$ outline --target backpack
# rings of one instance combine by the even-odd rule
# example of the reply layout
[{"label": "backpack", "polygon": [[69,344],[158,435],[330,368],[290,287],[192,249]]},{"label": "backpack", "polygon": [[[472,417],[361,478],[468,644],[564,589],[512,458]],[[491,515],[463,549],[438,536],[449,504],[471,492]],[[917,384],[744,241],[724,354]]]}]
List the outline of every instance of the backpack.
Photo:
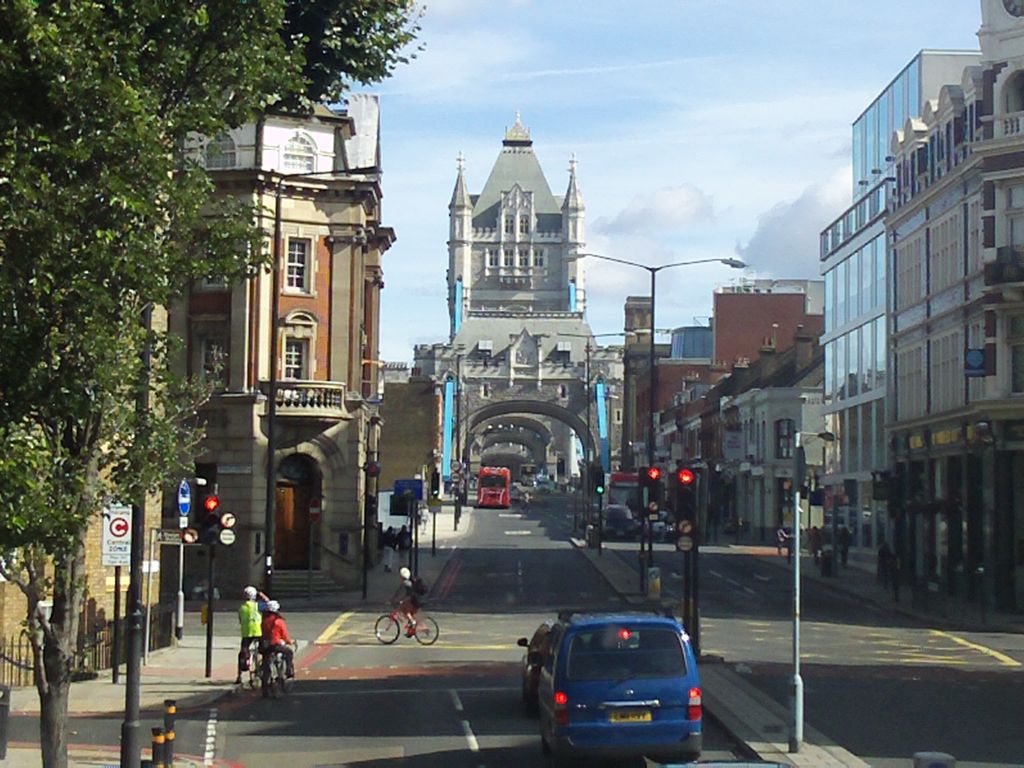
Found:
[{"label": "backpack", "polygon": [[427,585],[423,579],[417,576],[413,581],[412,588],[414,593],[421,596],[426,594],[428,591]]}]

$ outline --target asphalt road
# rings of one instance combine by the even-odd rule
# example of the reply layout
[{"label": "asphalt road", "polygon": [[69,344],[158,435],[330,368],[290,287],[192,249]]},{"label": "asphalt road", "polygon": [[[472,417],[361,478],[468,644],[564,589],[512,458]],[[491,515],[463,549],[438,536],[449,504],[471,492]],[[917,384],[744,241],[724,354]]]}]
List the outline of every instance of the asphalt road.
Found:
[{"label": "asphalt road", "polygon": [[[807,579],[802,584],[801,639],[806,722],[877,768],[905,768],[916,751],[943,751],[955,756],[960,768],[991,768],[995,766],[1024,766],[1024,635],[986,632],[955,632],[920,623]],[[772,549],[710,546],[700,550],[702,652],[720,655],[781,704],[789,707],[789,686],[792,674],[792,573]],[[662,569],[663,592],[670,598],[682,594],[681,555],[667,545],[656,545],[655,564]],[[635,567],[637,544],[612,544]]]},{"label": "asphalt road", "polygon": [[[373,637],[373,623],[380,611],[376,606],[341,612],[309,611],[288,615],[292,634],[315,644],[303,652],[292,693],[278,700],[265,700],[258,691],[240,691],[207,709],[179,712],[177,753],[203,756],[209,744],[218,766],[244,765],[250,768],[317,766],[400,766],[458,768],[542,766],[537,720],[526,715],[521,704],[521,649],[515,642],[561,608],[624,608],[624,603],[571,544],[572,510],[562,496],[538,496],[528,509],[473,512],[473,525],[433,585],[426,607],[441,627],[438,644],[425,648],[404,637],[392,646],[382,646]],[[121,717],[72,718],[72,742],[117,745]],[[738,758],[738,748],[710,718],[705,720],[705,760]],[[16,718],[12,739],[30,741],[38,737],[24,718]]]}]

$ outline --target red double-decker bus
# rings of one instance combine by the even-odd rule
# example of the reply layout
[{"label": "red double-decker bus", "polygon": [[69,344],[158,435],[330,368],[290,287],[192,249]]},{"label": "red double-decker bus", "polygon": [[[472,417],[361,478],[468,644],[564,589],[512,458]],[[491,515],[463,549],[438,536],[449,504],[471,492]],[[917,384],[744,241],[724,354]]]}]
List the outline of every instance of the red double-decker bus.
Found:
[{"label": "red double-decker bus", "polygon": [[511,471],[505,467],[481,467],[478,474],[477,487],[477,507],[486,508],[509,508],[511,503]]},{"label": "red double-decker bus", "polygon": [[607,504],[612,505],[619,505],[627,507],[635,515],[639,514],[642,503],[639,482],[639,477],[637,471],[612,471],[607,481]]}]

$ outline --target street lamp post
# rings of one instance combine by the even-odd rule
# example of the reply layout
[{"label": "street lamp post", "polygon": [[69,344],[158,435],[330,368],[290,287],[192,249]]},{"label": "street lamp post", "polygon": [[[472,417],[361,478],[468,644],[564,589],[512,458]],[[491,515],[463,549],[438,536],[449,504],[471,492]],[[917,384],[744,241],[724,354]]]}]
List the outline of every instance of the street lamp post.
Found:
[{"label": "street lamp post", "polygon": [[[795,436],[793,491],[793,522],[792,545],[794,550],[793,569],[792,667],[793,671],[790,688],[791,710],[791,718],[788,749],[790,753],[798,753],[803,740],[803,685],[800,669],[801,571],[801,488],[806,472],[806,460],[801,439],[804,434],[797,429]],[[809,437],[815,437],[829,443],[836,438],[829,432],[807,433]]]},{"label": "street lamp post", "polygon": [[263,586],[265,594],[273,594],[273,560],[275,552],[276,478],[275,451],[276,441],[278,340],[280,303],[280,274],[282,219],[282,201],[284,182],[291,179],[300,179],[347,174],[363,174],[378,173],[380,168],[373,166],[287,173],[269,172],[274,178],[274,217],[271,274],[271,309],[269,343],[269,366],[267,412],[267,433],[266,489],[264,532],[264,557],[265,566]]},{"label": "street lamp post", "polygon": [[[735,269],[746,268],[745,262],[732,258],[703,258],[653,266],[618,258],[592,253],[582,253],[576,255],[581,258],[588,257],[622,264],[647,270],[650,276],[651,310],[648,363],[649,369],[648,421],[646,446],[648,466],[655,466],[655,429],[657,373],[655,362],[655,320],[656,274],[665,269],[707,263],[720,263]],[[648,558],[653,563],[653,529],[647,515],[645,502],[644,524],[646,529]],[[646,573],[642,563],[640,570],[641,592],[645,591]],[[643,540],[641,540],[641,555],[643,552]]]}]

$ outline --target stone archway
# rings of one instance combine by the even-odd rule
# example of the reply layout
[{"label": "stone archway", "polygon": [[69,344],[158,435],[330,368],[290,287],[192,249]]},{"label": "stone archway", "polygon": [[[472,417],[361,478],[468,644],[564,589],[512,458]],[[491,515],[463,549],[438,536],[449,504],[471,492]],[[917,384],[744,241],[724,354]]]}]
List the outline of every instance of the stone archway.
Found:
[{"label": "stone archway", "polygon": [[537,400],[509,400],[487,404],[479,407],[470,414],[467,427],[470,434],[474,434],[480,425],[496,417],[511,415],[531,414],[545,416],[565,424],[583,441],[585,436],[585,442],[589,456],[596,456],[597,444],[593,431],[588,431],[586,423],[576,413],[554,403]]}]

